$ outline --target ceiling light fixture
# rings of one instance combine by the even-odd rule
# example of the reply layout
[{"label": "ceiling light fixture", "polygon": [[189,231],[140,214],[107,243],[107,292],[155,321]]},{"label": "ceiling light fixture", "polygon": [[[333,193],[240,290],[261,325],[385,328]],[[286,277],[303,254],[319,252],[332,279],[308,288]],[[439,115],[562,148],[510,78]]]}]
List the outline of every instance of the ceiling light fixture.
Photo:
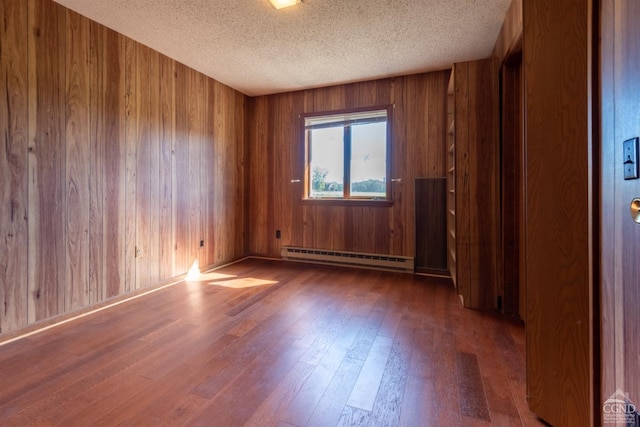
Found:
[{"label": "ceiling light fixture", "polygon": [[288,7],[293,6],[301,2],[301,0],[269,0],[269,1],[275,9],[280,9]]}]

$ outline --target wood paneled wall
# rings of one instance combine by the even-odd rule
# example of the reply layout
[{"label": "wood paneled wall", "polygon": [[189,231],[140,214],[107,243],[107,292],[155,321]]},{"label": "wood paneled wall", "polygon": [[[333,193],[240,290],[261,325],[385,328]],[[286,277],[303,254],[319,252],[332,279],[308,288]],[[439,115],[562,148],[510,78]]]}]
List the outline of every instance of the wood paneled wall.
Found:
[{"label": "wood paneled wall", "polygon": [[[290,245],[318,248],[411,256],[415,255],[415,220],[414,181],[415,177],[445,177],[446,95],[449,70],[425,74],[259,97],[251,99],[250,116],[250,253],[278,257],[281,246]],[[393,104],[392,171],[390,178],[402,180],[392,185],[393,206],[389,207],[317,205],[301,203],[304,148],[300,114],[383,105]],[[275,236],[276,230],[281,230],[282,237],[279,241]],[[302,180],[298,184],[291,180]]]},{"label": "wood paneled wall", "polygon": [[246,97],[237,92],[146,47],[85,18],[49,0],[0,0],[0,133],[1,137],[0,162],[0,307],[0,332],[3,333],[157,283],[186,272],[196,258],[203,267],[235,259],[246,253]]},{"label": "wood paneled wall", "polygon": [[527,394],[531,410],[553,425],[562,426],[591,425],[593,412],[593,278],[593,194],[591,89],[592,2],[588,0],[538,0],[524,2],[523,60],[526,97],[525,201],[526,205],[526,281]]},{"label": "wood paneled wall", "polygon": [[497,293],[502,277],[499,267],[500,194],[500,152],[498,134],[498,93],[493,58],[456,64],[454,68],[454,85],[455,111],[454,115],[455,161],[455,192],[457,289],[466,307],[489,309],[497,308]]}]

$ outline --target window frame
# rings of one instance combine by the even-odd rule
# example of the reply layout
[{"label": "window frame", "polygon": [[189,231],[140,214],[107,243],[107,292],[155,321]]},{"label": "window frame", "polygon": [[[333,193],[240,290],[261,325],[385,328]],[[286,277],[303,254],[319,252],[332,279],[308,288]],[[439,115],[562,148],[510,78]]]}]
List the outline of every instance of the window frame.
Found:
[{"label": "window frame", "polygon": [[[380,206],[389,206],[393,204],[391,175],[392,169],[392,151],[393,119],[393,105],[383,105],[368,107],[316,112],[302,114],[300,122],[303,148],[303,178],[302,202],[306,204],[337,205]],[[350,192],[351,188],[350,174],[351,170],[351,125],[343,126],[344,132],[349,135],[344,137],[343,182],[344,197],[310,197],[310,188],[312,177],[312,173],[309,159],[310,147],[309,132],[306,126],[306,119],[328,116],[373,112],[386,111],[386,198],[381,198],[358,196],[351,196]]]}]

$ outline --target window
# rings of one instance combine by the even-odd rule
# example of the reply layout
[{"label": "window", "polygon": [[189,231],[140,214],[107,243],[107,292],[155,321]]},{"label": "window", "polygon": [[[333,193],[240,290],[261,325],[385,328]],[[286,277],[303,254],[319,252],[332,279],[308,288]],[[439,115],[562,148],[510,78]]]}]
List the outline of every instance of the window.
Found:
[{"label": "window", "polygon": [[389,200],[389,139],[389,108],[380,108],[373,110],[342,112],[308,116],[304,117],[305,153],[305,199],[314,200]]}]

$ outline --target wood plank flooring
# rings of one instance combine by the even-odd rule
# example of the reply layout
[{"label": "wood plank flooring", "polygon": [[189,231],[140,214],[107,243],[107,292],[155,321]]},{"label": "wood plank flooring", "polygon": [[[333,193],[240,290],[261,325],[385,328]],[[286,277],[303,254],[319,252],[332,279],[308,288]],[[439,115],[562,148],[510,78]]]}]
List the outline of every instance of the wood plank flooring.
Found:
[{"label": "wood plank flooring", "polygon": [[528,410],[525,399],[524,332],[522,325],[496,314],[462,309],[451,286],[433,279],[401,274],[249,259],[206,274],[198,282],[180,283],[28,337],[0,346],[0,425],[126,426],[188,425],[199,426],[377,426],[542,425]]}]

